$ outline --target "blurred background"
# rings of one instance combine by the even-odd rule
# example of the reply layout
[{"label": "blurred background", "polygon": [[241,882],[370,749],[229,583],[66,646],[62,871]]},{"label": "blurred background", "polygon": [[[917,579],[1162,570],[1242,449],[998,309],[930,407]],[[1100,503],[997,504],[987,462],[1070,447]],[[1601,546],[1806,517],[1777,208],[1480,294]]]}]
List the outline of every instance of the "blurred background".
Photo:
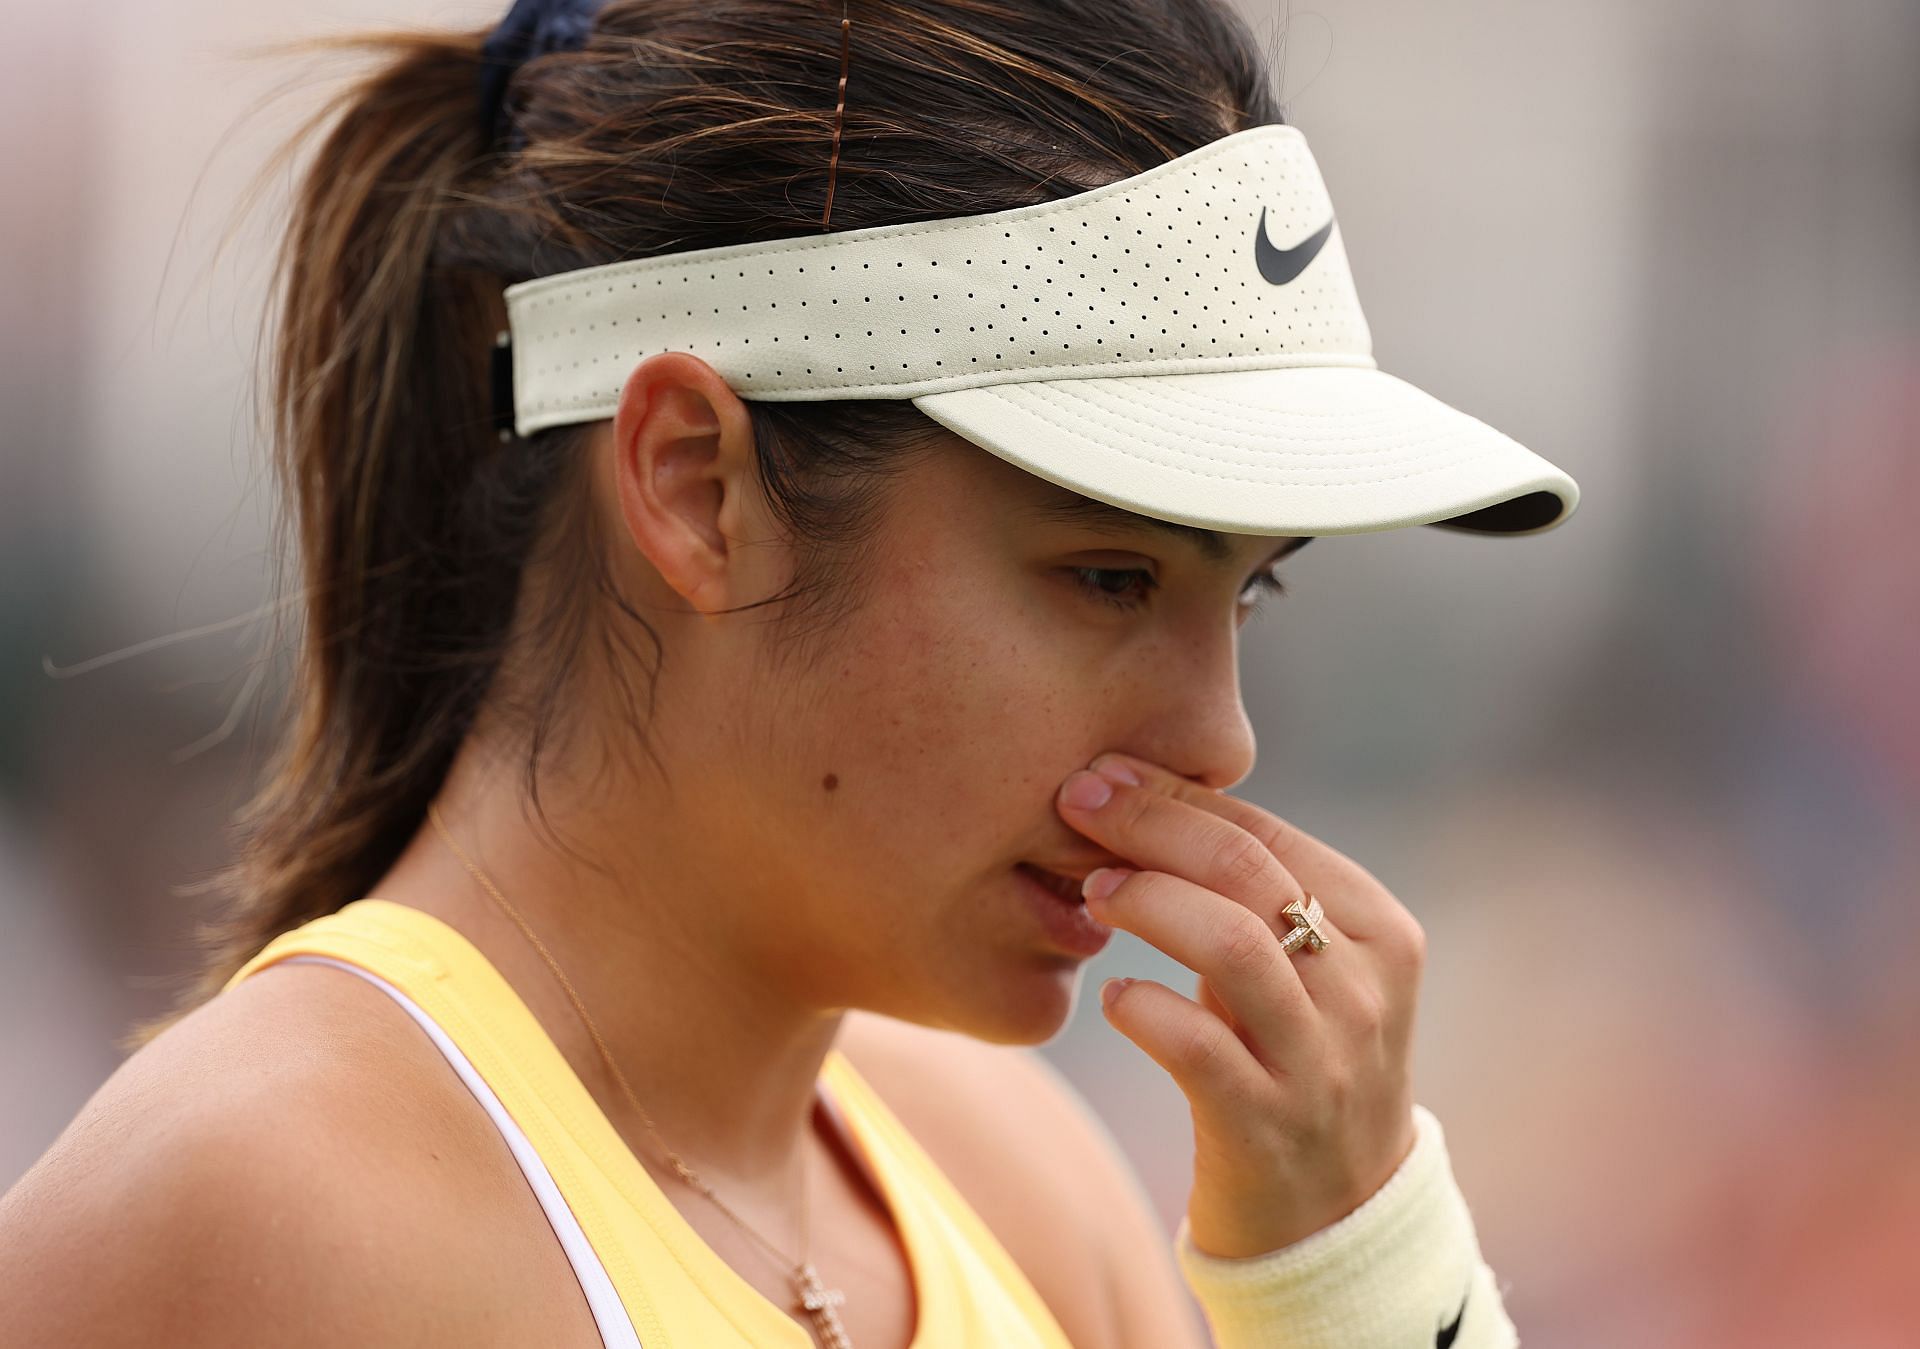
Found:
[{"label": "blurred background", "polygon": [[[1334,197],[1381,364],[1566,466],[1584,490],[1576,518],[1550,535],[1502,541],[1421,528],[1324,540],[1288,567],[1293,593],[1251,631],[1243,675],[1262,754],[1241,791],[1361,859],[1424,920],[1431,940],[1416,1059],[1420,1098],[1438,1113],[1511,1314],[1532,1345],[1911,1347],[1920,1304],[1920,529],[1920,5],[1884,0],[1536,4],[1513,0],[1333,0],[1305,9],[1247,0],[1240,7],[1269,47],[1289,120],[1307,132]],[[234,224],[245,183],[320,92],[261,103],[289,70],[241,58],[247,44],[368,22],[492,23],[506,4],[379,0],[113,0],[59,7],[7,2],[15,71],[0,87],[6,162],[0,512],[0,1190],[32,1164],[121,1058],[114,1041],[192,961],[193,901],[177,891],[217,865],[266,743],[247,717],[247,616],[267,601],[269,497],[251,390],[274,211]],[[1090,1098],[1141,1171],[1170,1235],[1184,1207],[1191,1142],[1184,1097],[1088,1000],[1046,1052]],[[1124,931],[1087,973],[1154,976],[1190,993],[1191,976]]]}]

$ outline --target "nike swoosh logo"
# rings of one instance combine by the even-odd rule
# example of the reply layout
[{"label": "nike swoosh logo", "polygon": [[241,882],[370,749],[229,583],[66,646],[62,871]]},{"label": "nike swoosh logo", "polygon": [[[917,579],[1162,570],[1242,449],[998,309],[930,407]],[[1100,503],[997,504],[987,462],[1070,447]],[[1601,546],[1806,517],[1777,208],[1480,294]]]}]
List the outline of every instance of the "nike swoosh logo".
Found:
[{"label": "nike swoosh logo", "polygon": [[1264,279],[1273,285],[1284,285],[1295,279],[1313,260],[1329,237],[1334,224],[1333,216],[1310,237],[1289,249],[1277,248],[1268,237],[1266,226],[1267,209],[1263,207],[1256,231],[1255,256],[1257,266]]},{"label": "nike swoosh logo", "polygon": [[1435,1339],[1436,1349],[1450,1349],[1457,1337],[1464,1314],[1466,1303],[1470,1298],[1470,1289],[1467,1299],[1463,1299],[1460,1310],[1449,1324],[1440,1328]]}]

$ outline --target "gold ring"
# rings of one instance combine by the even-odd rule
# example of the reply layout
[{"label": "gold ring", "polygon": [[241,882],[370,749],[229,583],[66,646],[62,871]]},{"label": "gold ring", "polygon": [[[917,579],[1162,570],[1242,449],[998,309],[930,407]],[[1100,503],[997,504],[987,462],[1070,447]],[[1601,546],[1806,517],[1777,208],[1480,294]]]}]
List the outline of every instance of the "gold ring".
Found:
[{"label": "gold ring", "polygon": [[1319,901],[1310,892],[1303,903],[1297,900],[1285,907],[1281,913],[1295,924],[1281,940],[1282,950],[1290,955],[1304,946],[1316,952],[1322,950],[1328,945],[1328,935],[1318,926],[1326,916]]}]

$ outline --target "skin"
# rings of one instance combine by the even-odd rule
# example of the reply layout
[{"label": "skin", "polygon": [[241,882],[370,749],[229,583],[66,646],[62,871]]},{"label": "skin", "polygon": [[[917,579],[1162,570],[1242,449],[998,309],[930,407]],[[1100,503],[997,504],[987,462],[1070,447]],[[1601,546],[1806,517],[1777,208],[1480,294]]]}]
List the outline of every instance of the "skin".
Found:
[{"label": "skin", "polygon": [[[1204,1252],[1233,1258],[1261,1254],[1298,1241],[1349,1213],[1384,1185],[1415,1144],[1409,1062],[1425,935],[1408,911],[1365,869],[1323,842],[1257,806],[1211,791],[1124,754],[1106,754],[1062,785],[1062,813],[1139,864],[1093,872],[1083,887],[1094,915],[1134,932],[1201,973],[1194,1000],[1150,980],[1110,981],[1103,1000],[1108,1020],[1169,1072],[1189,1099],[1196,1135],[1195,1182],[1187,1207],[1192,1240]],[[1325,949],[1288,955],[1279,941],[1295,924],[1281,911],[1310,894],[1323,897]]]},{"label": "skin", "polygon": [[[953,436],[895,479],[871,554],[867,594],[802,656],[776,644],[761,610],[722,615],[780,590],[792,561],[756,481],[748,410],[714,369],[687,352],[642,361],[592,445],[591,491],[623,592],[658,631],[665,656],[651,699],[652,759],[625,740],[627,699],[653,679],[652,665],[588,665],[541,767],[541,802],[568,848],[538,828],[520,793],[521,743],[484,714],[436,800],[447,825],[553,952],[669,1144],[752,1223],[790,1232],[816,1077],[850,1007],[1009,1045],[1046,1042],[1067,1020],[1086,962],[1053,947],[1017,889],[1016,862],[1123,862],[1138,870],[1092,912],[1153,942],[1204,975],[1197,1002],[1147,981],[1128,986],[1108,1017],[1172,1075],[1194,1104],[1197,1152],[1191,1218],[1200,1248],[1229,1256],[1273,1249],[1337,1219],[1379,1187],[1412,1145],[1407,1054],[1420,959],[1418,924],[1359,866],[1226,791],[1250,772],[1256,751],[1236,672],[1248,583],[1290,540],[1239,534],[1224,564],[1163,533],[1025,519],[1021,508],[1072,494]],[[525,996],[616,1126],[637,1141],[641,1126],[538,958],[428,824],[372,892],[438,914],[470,936]],[[1280,910],[1306,884],[1341,921],[1328,952],[1279,956]],[[1069,806],[1059,793],[1104,751],[1118,752],[1142,777],[1098,810]],[[1138,609],[1104,600],[1072,568],[1143,569],[1159,584]]]}]

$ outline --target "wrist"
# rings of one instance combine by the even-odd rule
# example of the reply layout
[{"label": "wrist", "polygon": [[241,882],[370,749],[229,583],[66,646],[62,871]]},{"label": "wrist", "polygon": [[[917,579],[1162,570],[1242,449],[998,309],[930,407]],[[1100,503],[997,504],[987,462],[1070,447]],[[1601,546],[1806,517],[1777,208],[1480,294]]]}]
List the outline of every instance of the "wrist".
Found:
[{"label": "wrist", "polygon": [[1453,1179],[1442,1130],[1433,1114],[1415,1105],[1415,1144],[1383,1186],[1346,1217],[1285,1247],[1256,1256],[1230,1257],[1209,1254],[1194,1244],[1189,1222],[1183,1218],[1176,1236],[1176,1258],[1184,1278],[1201,1303],[1220,1349],[1259,1349],[1284,1343],[1291,1349],[1323,1349],[1360,1344],[1429,1344],[1459,1316],[1458,1349],[1518,1343],[1479,1251],[1470,1213]]}]

